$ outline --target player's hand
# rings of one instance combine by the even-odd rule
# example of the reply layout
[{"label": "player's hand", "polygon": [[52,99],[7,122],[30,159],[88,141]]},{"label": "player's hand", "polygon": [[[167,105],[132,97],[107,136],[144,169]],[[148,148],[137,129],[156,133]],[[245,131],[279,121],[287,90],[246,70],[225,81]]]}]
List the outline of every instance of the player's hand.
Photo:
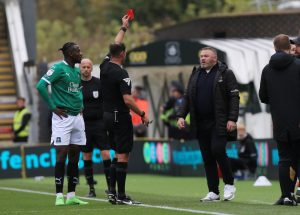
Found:
[{"label": "player's hand", "polygon": [[58,108],[54,109],[53,112],[57,115],[62,119],[63,119],[63,117],[67,118],[68,117],[67,112],[66,110]]},{"label": "player's hand", "polygon": [[178,118],[177,123],[178,128],[181,129],[185,128],[185,119],[183,118]]},{"label": "player's hand", "polygon": [[237,127],[236,123],[233,121],[228,121],[227,124],[227,131],[230,132],[234,131]]},{"label": "player's hand", "polygon": [[151,122],[149,120],[147,116],[143,116],[141,119],[143,124],[147,126],[148,128],[148,126]]},{"label": "player's hand", "polygon": [[128,29],[129,27],[129,17],[126,15],[122,17],[122,27],[124,27]]}]

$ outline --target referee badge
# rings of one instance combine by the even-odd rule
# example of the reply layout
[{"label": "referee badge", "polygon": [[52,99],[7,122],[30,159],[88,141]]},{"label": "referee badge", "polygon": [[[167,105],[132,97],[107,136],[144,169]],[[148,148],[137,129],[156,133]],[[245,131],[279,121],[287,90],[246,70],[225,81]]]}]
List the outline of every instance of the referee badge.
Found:
[{"label": "referee badge", "polygon": [[97,91],[93,91],[93,96],[94,98],[98,98],[99,96],[99,92]]},{"label": "referee badge", "polygon": [[130,78],[125,78],[122,80],[126,82],[128,86],[130,86],[130,82],[131,82]]}]

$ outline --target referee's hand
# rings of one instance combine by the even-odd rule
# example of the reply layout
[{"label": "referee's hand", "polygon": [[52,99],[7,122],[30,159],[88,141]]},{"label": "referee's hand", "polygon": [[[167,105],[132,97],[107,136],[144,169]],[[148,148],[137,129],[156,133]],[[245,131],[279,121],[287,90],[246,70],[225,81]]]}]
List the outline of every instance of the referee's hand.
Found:
[{"label": "referee's hand", "polygon": [[148,126],[150,123],[150,122],[147,116],[146,115],[141,118],[143,124],[147,126],[148,128]]},{"label": "referee's hand", "polygon": [[66,117],[68,117],[67,112],[66,110],[58,108],[54,109],[53,112],[57,115],[62,119],[64,119],[62,117],[68,118]]},{"label": "referee's hand", "polygon": [[129,17],[126,15],[122,17],[122,26],[126,28],[127,30],[129,27]]}]

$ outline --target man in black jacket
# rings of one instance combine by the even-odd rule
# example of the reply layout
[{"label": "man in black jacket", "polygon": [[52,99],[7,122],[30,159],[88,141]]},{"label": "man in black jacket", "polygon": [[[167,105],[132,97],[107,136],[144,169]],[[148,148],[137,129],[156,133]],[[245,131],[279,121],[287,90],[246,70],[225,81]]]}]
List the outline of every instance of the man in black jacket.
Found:
[{"label": "man in black jacket", "polygon": [[198,69],[194,68],[190,78],[185,96],[185,100],[182,104],[178,114],[178,121],[177,123],[179,128],[184,128],[185,124],[185,118],[190,111],[191,123],[191,128],[192,134],[197,137],[204,162],[209,192],[201,201],[220,201],[219,188],[218,165],[221,170],[225,184],[224,193],[224,200],[233,200],[236,189],[234,185],[234,179],[226,151],[227,134],[231,133],[236,139],[236,122],[238,118],[239,108],[239,93],[236,79],[232,71],[228,69],[226,65],[217,60],[217,53],[215,49],[210,47],[206,47],[201,50],[200,55],[200,63],[201,65]]},{"label": "man in black jacket", "polygon": [[279,34],[273,41],[276,53],[272,55],[268,65],[266,65],[262,72],[259,94],[261,101],[266,104],[269,104],[272,117],[274,137],[277,143],[279,154],[279,179],[282,195],[277,204],[292,205],[296,205],[296,201],[291,193],[294,189],[294,185],[293,181],[296,175],[296,169],[299,173],[300,151],[300,71],[300,61],[291,55],[290,54],[290,41],[287,35]]}]

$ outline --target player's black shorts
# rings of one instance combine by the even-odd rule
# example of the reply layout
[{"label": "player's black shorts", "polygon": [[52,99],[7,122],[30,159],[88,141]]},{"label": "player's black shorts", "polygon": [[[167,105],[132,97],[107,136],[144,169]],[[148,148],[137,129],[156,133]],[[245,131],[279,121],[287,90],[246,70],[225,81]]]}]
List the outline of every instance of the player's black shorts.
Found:
[{"label": "player's black shorts", "polygon": [[109,150],[110,148],[109,141],[108,143],[107,133],[104,127],[104,124],[102,118],[101,120],[87,121],[85,121],[86,144],[85,146],[81,146],[81,151],[84,152],[92,152],[94,148],[97,148],[101,150]]},{"label": "player's black shorts", "polygon": [[109,145],[110,143],[111,148],[120,154],[125,153],[129,153],[132,151],[133,145],[133,128],[131,116],[129,113],[118,113],[115,117],[114,113],[105,112],[103,117],[105,129],[107,129],[108,133]]}]

